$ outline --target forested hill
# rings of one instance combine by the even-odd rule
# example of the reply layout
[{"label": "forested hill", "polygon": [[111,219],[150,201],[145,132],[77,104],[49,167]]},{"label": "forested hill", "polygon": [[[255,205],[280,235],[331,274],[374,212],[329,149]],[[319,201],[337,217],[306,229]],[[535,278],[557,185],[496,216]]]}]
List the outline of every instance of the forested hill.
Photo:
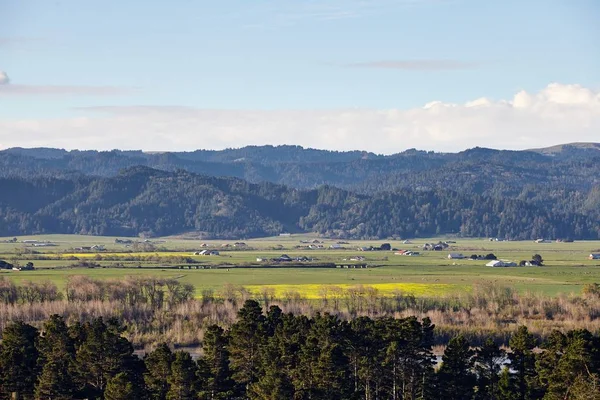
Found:
[{"label": "forested hill", "polygon": [[329,186],[308,190],[300,190],[270,183],[252,184],[240,179],[209,177],[181,170],[173,172],[155,170],[145,167],[133,167],[113,177],[68,176],[58,177],[47,176],[27,178],[20,177],[0,178],[0,236],[46,233],[76,233],[100,235],[167,235],[193,231],[204,233],[206,237],[239,238],[308,231],[340,237],[361,238],[410,237],[454,233],[470,236],[496,236],[516,239],[553,238],[596,239],[600,237],[600,228],[596,214],[552,210],[519,200],[502,197],[491,197],[448,190],[404,190],[360,194]]},{"label": "forested hill", "polygon": [[526,199],[533,193],[542,192],[554,196],[555,190],[587,193],[600,182],[600,144],[586,144],[565,145],[529,151],[504,151],[481,148],[476,148],[457,153],[439,153],[411,150],[388,156],[383,156],[361,151],[341,152],[307,149],[297,146],[255,146],[217,151],[200,150],[192,152],[166,153],[146,153],[139,151],[69,151],[42,148],[34,149],[12,148],[0,152],[0,176],[16,176],[29,177],[37,175],[72,176],[78,174],[108,177],[117,175],[122,169],[140,165],[167,171],[184,170],[205,175],[238,177],[255,183],[266,181],[309,190],[325,184],[364,193],[392,190],[399,188],[422,189],[447,189],[494,196],[499,195]]}]

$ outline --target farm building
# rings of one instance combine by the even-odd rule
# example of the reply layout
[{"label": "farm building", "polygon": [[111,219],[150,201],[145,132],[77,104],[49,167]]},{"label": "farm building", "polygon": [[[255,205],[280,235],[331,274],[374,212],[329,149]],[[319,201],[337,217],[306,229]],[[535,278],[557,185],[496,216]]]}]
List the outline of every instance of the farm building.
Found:
[{"label": "farm building", "polygon": [[493,260],[486,264],[486,266],[493,267],[515,267],[518,265],[514,262],[510,262],[498,260]]},{"label": "farm building", "polygon": [[205,256],[218,255],[220,254],[219,251],[215,250],[203,250],[199,252],[195,252],[194,255],[198,256],[199,255]]},{"label": "farm building", "polygon": [[600,253],[592,253],[591,255],[590,253],[589,259],[592,260],[600,260]]},{"label": "farm building", "polygon": [[448,259],[463,259],[466,257],[463,254],[459,253],[451,253],[448,255]]}]

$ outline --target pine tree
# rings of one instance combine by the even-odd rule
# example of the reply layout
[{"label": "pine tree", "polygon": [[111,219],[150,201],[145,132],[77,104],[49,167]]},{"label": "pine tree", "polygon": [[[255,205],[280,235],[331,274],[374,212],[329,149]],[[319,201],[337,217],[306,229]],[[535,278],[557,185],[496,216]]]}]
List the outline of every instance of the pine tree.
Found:
[{"label": "pine tree", "polygon": [[494,400],[498,399],[498,382],[500,378],[500,373],[504,362],[506,358],[505,352],[489,337],[482,347],[478,349],[474,358],[475,366],[475,371],[477,378],[477,391],[475,395],[475,400]]},{"label": "pine tree", "polygon": [[314,319],[307,335],[305,344],[300,348],[299,363],[294,373],[298,376],[294,383],[295,391],[300,398],[318,399],[349,398],[352,392],[352,386],[348,385],[349,379],[348,360],[344,353],[342,329],[339,320],[335,317],[327,314],[323,315],[317,314]]},{"label": "pine tree", "polygon": [[166,397],[167,400],[194,400],[198,398],[199,387],[198,368],[188,352],[175,352],[175,358],[171,366],[171,373],[168,379],[169,387]]},{"label": "pine tree", "polygon": [[123,372],[117,374],[113,377],[108,380],[104,394],[104,400],[125,400],[138,399],[140,398],[135,388],[135,386],[130,380],[127,373]]},{"label": "pine tree", "polygon": [[168,379],[171,373],[171,366],[175,357],[168,346],[163,343],[158,345],[156,349],[144,357],[144,361],[147,371],[143,375],[146,386],[149,396],[152,400],[165,400],[169,388],[168,383]]},{"label": "pine tree", "polygon": [[75,366],[82,394],[87,397],[96,398],[102,396],[109,379],[121,372],[126,372],[130,381],[139,388],[143,387],[143,381],[144,363],[134,354],[132,344],[120,335],[124,329],[115,319],[109,319],[105,324],[101,317],[82,325],[82,334],[84,338],[76,351]]},{"label": "pine tree", "polygon": [[537,371],[539,380],[545,391],[545,398],[551,400],[569,398],[575,385],[581,387],[582,380],[593,382],[600,371],[600,347],[599,338],[593,336],[588,330],[571,330],[565,335],[557,331],[552,332],[550,336],[541,346],[544,350],[537,358]]},{"label": "pine tree", "polygon": [[12,394],[13,398],[20,398],[20,396],[31,396],[34,391],[34,386],[37,379],[38,368],[37,366],[39,353],[35,345],[38,334],[37,329],[20,321],[18,321],[6,327],[2,334],[2,344],[0,348],[0,392],[7,394]]},{"label": "pine tree", "polygon": [[498,384],[498,400],[517,400],[517,394],[515,390],[514,377],[511,373],[508,367],[505,366],[500,373]]},{"label": "pine tree", "polygon": [[528,331],[527,327],[521,326],[511,338],[509,342],[511,351],[508,355],[510,362],[510,366],[515,372],[514,377],[511,381],[513,385],[512,390],[518,400],[529,400],[537,397],[534,393],[534,381],[536,377],[535,362],[535,356],[532,350],[537,346],[537,341]]},{"label": "pine tree", "polygon": [[473,389],[475,381],[475,377],[471,370],[473,363],[473,352],[470,348],[468,341],[461,335],[450,340],[444,352],[441,366],[438,372],[438,379],[440,391],[443,399],[452,400],[470,400],[473,396]]},{"label": "pine tree", "polygon": [[434,326],[427,317],[420,323],[414,316],[404,319],[384,319],[385,329],[384,337],[386,342],[385,355],[383,364],[389,378],[387,383],[389,395],[391,400],[404,399],[416,399],[431,398],[436,389],[434,371],[435,358],[432,353],[433,333]]},{"label": "pine tree", "polygon": [[261,368],[260,361],[260,349],[264,342],[266,330],[265,323],[265,319],[260,306],[255,300],[247,300],[244,305],[238,312],[238,320],[230,329],[230,337],[228,349],[230,353],[231,367],[233,374],[233,378],[236,382],[238,386],[238,391],[247,392],[249,384],[257,382]]},{"label": "pine tree", "polygon": [[41,374],[37,383],[35,391],[36,399],[68,400],[73,398],[76,390],[76,387],[73,379],[75,351],[73,340],[69,335],[69,331],[62,317],[58,315],[52,315],[49,320],[45,323],[42,333],[38,340],[37,345],[40,354],[39,363],[41,367]]},{"label": "pine tree", "polygon": [[233,397],[233,387],[234,383],[231,377],[231,372],[229,368],[229,353],[227,348],[228,340],[223,329],[216,325],[211,325],[207,329],[204,335],[203,346],[203,357],[198,360],[198,364],[202,383],[202,390],[200,394],[200,399],[213,400],[227,399]]}]

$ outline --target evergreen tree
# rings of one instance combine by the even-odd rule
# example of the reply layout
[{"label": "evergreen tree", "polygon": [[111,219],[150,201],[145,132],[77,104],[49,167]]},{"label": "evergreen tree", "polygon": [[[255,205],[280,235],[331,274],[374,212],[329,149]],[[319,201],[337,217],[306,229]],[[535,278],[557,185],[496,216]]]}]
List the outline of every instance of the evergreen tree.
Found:
[{"label": "evergreen tree", "polygon": [[143,375],[145,383],[150,399],[155,400],[165,400],[169,388],[168,383],[168,379],[171,373],[171,366],[175,357],[174,355],[166,344],[163,343],[158,345],[156,349],[144,357],[144,363],[146,368],[146,372]]},{"label": "evergreen tree", "polygon": [[515,389],[514,378],[507,366],[505,366],[500,373],[498,384],[498,400],[517,400],[518,396]]},{"label": "evergreen tree", "polygon": [[104,394],[104,400],[122,400],[141,399],[140,395],[136,389],[136,387],[130,380],[127,373],[121,372],[112,377],[108,380]]},{"label": "evergreen tree", "polygon": [[477,391],[475,395],[475,400],[497,400],[499,395],[498,382],[500,378],[500,373],[506,357],[505,352],[489,337],[481,348],[478,349],[474,358],[475,366],[475,373],[477,377]]},{"label": "evergreen tree", "polygon": [[69,331],[62,317],[58,315],[52,315],[49,320],[45,323],[41,335],[38,340],[37,345],[40,355],[39,362],[41,374],[37,383],[35,391],[36,399],[67,400],[73,398],[76,390],[76,386],[73,378],[74,368],[75,350],[73,340],[69,335]]},{"label": "evergreen tree", "polygon": [[230,399],[233,395],[233,388],[234,384],[229,367],[229,363],[228,340],[223,329],[216,325],[211,325],[207,329],[204,335],[203,344],[203,357],[198,360],[198,363],[202,385],[202,389],[200,395],[200,399],[213,400]]},{"label": "evergreen tree", "polygon": [[34,391],[34,386],[37,379],[38,371],[37,365],[39,353],[35,345],[38,334],[37,329],[20,321],[18,321],[6,327],[2,334],[2,343],[0,347],[0,392],[7,394],[12,394],[13,398],[19,399],[21,396],[30,397]]},{"label": "evergreen tree", "polygon": [[458,336],[450,340],[444,352],[441,366],[438,372],[438,378],[440,393],[444,399],[451,400],[470,400],[473,396],[473,389],[475,382],[475,377],[471,370],[473,366],[473,353],[468,342],[463,336]]},{"label": "evergreen tree", "polygon": [[133,354],[133,348],[130,342],[121,336],[124,329],[115,319],[109,319],[106,324],[101,317],[81,326],[84,338],[76,352],[75,365],[82,395],[92,398],[101,397],[106,387],[108,380],[121,372],[128,372],[128,378],[134,385],[143,386],[143,379],[142,374],[144,370],[143,362]]},{"label": "evergreen tree", "polygon": [[543,352],[538,357],[536,366],[540,383],[546,391],[544,399],[555,400],[568,398],[574,387],[581,384],[582,380],[588,380],[592,383],[600,371],[600,347],[599,338],[593,336],[588,330],[575,330],[569,332],[565,335],[557,331],[552,332],[549,338],[542,344]]},{"label": "evergreen tree", "polygon": [[386,345],[383,364],[386,370],[386,374],[389,378],[387,383],[389,396],[392,400],[401,399],[411,400],[429,398],[435,393],[434,374],[433,366],[436,362],[432,352],[433,332],[433,326],[427,317],[420,323],[414,316],[404,319],[385,319],[385,339]]},{"label": "evergreen tree", "polygon": [[533,335],[530,334],[526,326],[520,326],[515,334],[511,338],[509,342],[511,351],[508,355],[510,362],[510,368],[515,371],[514,379],[511,379],[512,385],[512,390],[518,400],[530,400],[538,397],[535,393],[535,381],[536,377],[535,362],[535,356],[532,350],[536,347],[537,342]]},{"label": "evergreen tree", "polygon": [[349,379],[348,360],[344,353],[342,329],[339,320],[335,317],[327,314],[323,315],[317,314],[314,319],[307,335],[305,344],[300,348],[299,363],[295,373],[297,377],[294,383],[296,396],[302,399],[341,399],[350,398],[352,391],[352,386],[348,385]]},{"label": "evergreen tree", "polygon": [[175,352],[175,358],[171,366],[171,373],[168,379],[169,387],[166,397],[167,400],[194,400],[198,398],[199,387],[198,368],[188,352]]},{"label": "evergreen tree", "polygon": [[266,328],[265,325],[265,318],[259,303],[253,300],[247,300],[244,305],[238,312],[238,321],[231,326],[230,331],[230,337],[228,349],[230,353],[231,368],[233,373],[233,378],[237,383],[239,391],[247,392],[249,385],[257,381],[261,370],[261,362],[260,351],[265,339]]}]

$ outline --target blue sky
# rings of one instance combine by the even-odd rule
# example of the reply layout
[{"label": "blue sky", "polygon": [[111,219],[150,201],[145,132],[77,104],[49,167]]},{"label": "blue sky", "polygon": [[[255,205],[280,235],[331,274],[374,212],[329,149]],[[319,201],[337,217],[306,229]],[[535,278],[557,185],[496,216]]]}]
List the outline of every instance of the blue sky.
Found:
[{"label": "blue sky", "polygon": [[[586,97],[585,110],[579,110],[573,127],[551,133],[547,140],[560,142],[561,135],[570,134],[564,141],[589,140],[597,129],[600,80],[600,8],[598,0],[492,1],[470,0],[222,0],[217,2],[184,0],[171,1],[137,0],[0,0],[0,68],[6,78],[0,88],[0,146],[119,147],[118,143],[103,143],[104,131],[153,132],[153,140],[122,142],[123,147],[178,150],[182,147],[215,147],[276,142],[339,148],[370,147],[364,135],[392,142],[392,148],[374,146],[368,150],[395,152],[411,146],[421,135],[430,135],[421,148],[443,150],[449,147],[448,138],[454,138],[452,149],[489,143],[505,148],[527,146],[557,121],[548,121],[547,114],[535,114],[536,122],[510,113],[515,127],[493,122],[507,115],[490,114],[488,108],[512,100],[522,90],[548,107],[562,102],[555,99]],[[460,122],[467,129],[474,116],[448,116],[448,110],[411,119],[426,104],[434,101],[461,105],[482,98],[494,102],[475,117],[487,119],[475,126],[497,136],[499,128],[519,131],[519,136],[501,144],[475,133],[464,139],[453,127]],[[397,113],[381,122],[377,110]],[[438,118],[438,126],[422,123],[427,118]],[[548,84],[564,84],[548,94]],[[280,134],[265,132],[276,127]],[[203,128],[194,132],[194,123]]]}]

